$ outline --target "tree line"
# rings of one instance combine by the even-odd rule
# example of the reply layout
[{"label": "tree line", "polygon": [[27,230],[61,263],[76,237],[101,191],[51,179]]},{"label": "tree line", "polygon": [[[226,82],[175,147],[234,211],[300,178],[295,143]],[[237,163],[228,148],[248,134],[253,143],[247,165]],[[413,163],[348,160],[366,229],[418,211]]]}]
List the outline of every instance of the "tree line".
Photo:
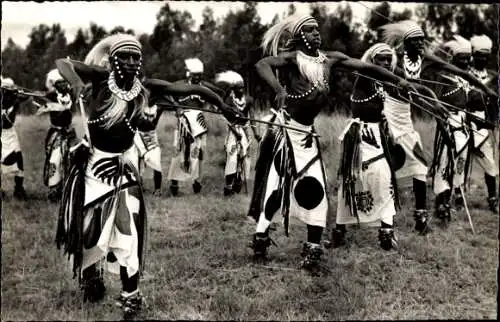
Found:
[{"label": "tree line", "polygon": [[[156,15],[156,24],[152,33],[136,35],[143,46],[145,73],[150,77],[174,81],[185,77],[184,59],[197,56],[205,63],[205,79],[211,80],[216,73],[229,69],[239,72],[246,81],[249,94],[253,96],[261,107],[268,106],[273,99],[273,94],[269,87],[259,80],[253,65],[264,56],[259,45],[263,35],[270,26],[288,15],[295,13],[296,9],[292,2],[282,15],[276,14],[271,24],[263,24],[259,15],[256,2],[246,2],[241,10],[228,12],[224,18],[215,19],[213,10],[208,6],[203,9],[201,25],[195,30],[195,23],[190,12],[172,9],[167,2]],[[373,8],[364,23],[353,23],[353,10],[367,10],[356,3],[341,5],[331,14],[322,3],[310,3],[310,14],[318,20],[324,50],[335,50],[357,58],[378,39],[377,28],[386,23],[408,19],[414,19],[420,23],[427,37],[431,40],[438,42],[449,40],[454,31],[466,38],[476,34],[486,34],[494,41],[493,52],[498,52],[498,5],[420,3],[413,12],[407,9],[402,12],[394,12],[389,2],[384,2]],[[46,73],[55,67],[55,60],[64,56],[81,61],[95,44],[108,35],[120,32],[134,34],[133,30],[118,25],[110,31],[92,22],[88,28],[79,28],[73,41],[68,43],[63,27],[58,24],[49,25],[41,24],[33,28],[29,35],[30,41],[26,47],[22,48],[9,38],[2,52],[2,76],[13,78],[16,83],[27,88],[44,89]],[[349,94],[353,86],[354,76],[346,72],[335,72],[330,76],[335,80],[331,90],[331,101],[324,111],[331,112],[338,111],[349,112]],[[496,71],[497,63],[492,61],[490,67]]]}]

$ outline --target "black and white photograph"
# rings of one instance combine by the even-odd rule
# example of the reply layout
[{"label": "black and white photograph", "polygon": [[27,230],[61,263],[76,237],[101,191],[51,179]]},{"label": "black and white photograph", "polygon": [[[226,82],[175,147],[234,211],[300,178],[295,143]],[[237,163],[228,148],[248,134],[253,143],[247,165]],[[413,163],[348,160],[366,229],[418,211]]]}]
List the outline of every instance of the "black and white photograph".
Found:
[{"label": "black and white photograph", "polygon": [[495,3],[362,1],[296,2],[244,1],[1,1],[1,321],[108,321],[131,320],[267,321],[418,320],[498,320],[499,226],[500,5]]}]

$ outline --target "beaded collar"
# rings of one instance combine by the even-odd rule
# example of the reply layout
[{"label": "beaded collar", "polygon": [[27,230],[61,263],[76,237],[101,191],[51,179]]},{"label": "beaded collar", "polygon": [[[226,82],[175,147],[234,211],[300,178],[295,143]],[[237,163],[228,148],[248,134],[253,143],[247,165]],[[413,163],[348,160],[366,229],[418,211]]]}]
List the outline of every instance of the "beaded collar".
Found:
[{"label": "beaded collar", "polygon": [[487,71],[488,70],[484,69],[480,71],[472,67],[471,69],[470,67],[470,73],[477,78],[484,84],[489,80],[489,76]]},{"label": "beaded collar", "polygon": [[108,86],[111,92],[119,98],[128,102],[132,100],[138,96],[141,91],[141,84],[139,80],[135,76],[134,79],[132,88],[128,91],[119,88],[117,84],[115,79],[114,72],[111,72],[108,79]]},{"label": "beaded collar", "polygon": [[243,111],[244,110],[246,106],[246,102],[244,94],[239,100],[232,91],[231,96],[232,100],[235,106],[241,111]]},{"label": "beaded collar", "polygon": [[[305,97],[311,94],[315,89],[320,87],[320,86],[324,87],[328,92],[329,88],[329,84],[328,79],[324,78],[322,79],[324,80],[314,83],[310,89],[303,93],[295,95],[288,94],[287,97],[293,99],[300,99]],[[323,53],[319,51],[319,55],[317,57],[311,56],[308,55],[299,50],[298,49],[297,54],[297,55],[316,64],[322,64],[326,63],[327,59],[327,56]]]},{"label": "beaded collar", "polygon": [[327,60],[327,56],[322,52],[318,51],[318,55],[317,57],[313,56],[310,56],[299,50],[297,52],[298,56],[299,55],[303,58],[304,58],[318,64],[322,64],[326,62]]},{"label": "beaded collar", "polygon": [[66,109],[70,109],[72,105],[72,103],[71,98],[69,94],[63,95],[61,93],[57,92],[57,99],[58,103],[65,107]]},{"label": "beaded collar", "polygon": [[417,61],[415,62],[411,61],[407,54],[407,52],[405,52],[403,56],[403,63],[404,71],[406,78],[411,79],[416,79],[420,78],[421,69],[422,65],[422,58],[419,54]]}]

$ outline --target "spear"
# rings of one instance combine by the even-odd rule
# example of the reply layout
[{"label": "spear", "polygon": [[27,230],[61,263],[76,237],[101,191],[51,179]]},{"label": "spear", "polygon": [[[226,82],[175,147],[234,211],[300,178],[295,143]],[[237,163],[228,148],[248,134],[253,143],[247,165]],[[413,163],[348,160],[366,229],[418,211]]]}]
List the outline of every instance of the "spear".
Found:
[{"label": "spear", "polygon": [[[239,119],[261,123],[273,126],[277,126],[304,133],[309,134],[316,137],[319,137],[319,135],[315,133],[303,130],[289,125],[271,122],[263,120],[250,118],[241,116],[242,117],[238,117]],[[172,109],[173,110],[179,108],[187,109],[196,110],[202,111],[210,113],[222,115],[222,113],[218,111],[208,110],[210,109],[194,107],[181,105],[167,104],[161,104],[162,106],[171,107]]]}]

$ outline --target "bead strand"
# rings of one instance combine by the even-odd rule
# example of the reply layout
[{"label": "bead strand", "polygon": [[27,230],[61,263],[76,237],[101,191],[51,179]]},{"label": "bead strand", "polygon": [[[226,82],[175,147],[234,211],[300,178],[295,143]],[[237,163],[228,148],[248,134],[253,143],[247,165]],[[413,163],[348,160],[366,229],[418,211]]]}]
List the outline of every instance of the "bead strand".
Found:
[{"label": "bead strand", "polygon": [[125,122],[130,131],[134,134],[136,133],[136,129],[133,128],[130,123],[128,119],[129,118],[125,118]]},{"label": "bead strand", "polygon": [[[309,89],[309,90],[301,94],[294,95],[290,94],[287,94],[287,97],[293,99],[300,99],[305,97],[309,95],[318,87],[320,83],[319,82],[315,84]],[[329,85],[328,87],[328,81],[324,80],[323,83],[328,89]]]},{"label": "bead strand", "polygon": [[446,97],[452,95],[456,93],[461,89],[463,88],[460,86],[455,89],[447,93],[443,94],[443,97]]}]

